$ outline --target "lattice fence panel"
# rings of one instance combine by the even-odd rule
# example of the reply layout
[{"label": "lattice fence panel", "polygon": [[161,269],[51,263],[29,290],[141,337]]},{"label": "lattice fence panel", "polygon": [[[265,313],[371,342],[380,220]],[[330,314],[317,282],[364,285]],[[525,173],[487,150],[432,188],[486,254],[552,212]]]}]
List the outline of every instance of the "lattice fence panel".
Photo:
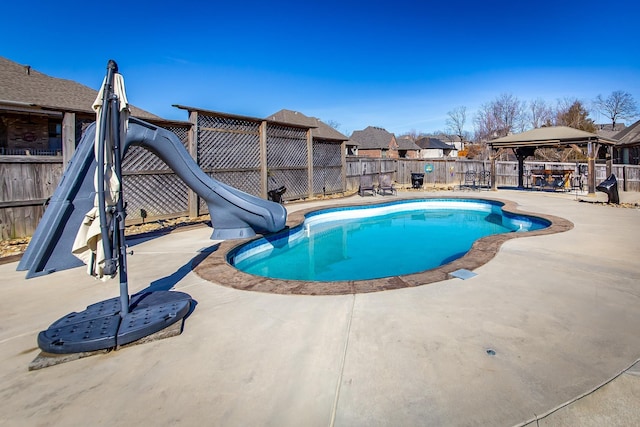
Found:
[{"label": "lattice fence panel", "polygon": [[174,133],[178,137],[185,147],[186,148],[188,144],[188,134],[190,127],[188,126],[166,126],[165,128],[170,131]]},{"label": "lattice fence panel", "polygon": [[313,142],[313,163],[314,167],[319,167],[334,166],[341,167],[342,163],[342,153],[341,144],[322,142]]},{"label": "lattice fence panel", "polygon": [[282,169],[278,170],[273,170],[270,172],[269,183],[270,181],[269,189],[273,189],[283,185],[286,187],[286,192],[283,196],[283,200],[289,200],[308,197],[309,193],[308,182],[308,175],[306,169]]},{"label": "lattice fence panel", "polygon": [[318,168],[314,167],[313,184],[313,194],[330,194],[344,191],[342,180],[342,171],[341,167],[332,167]]},{"label": "lattice fence panel", "polygon": [[260,164],[260,149],[259,144],[260,138],[259,131],[260,123],[251,121],[234,118],[198,114],[198,161],[201,168],[206,171],[213,171],[217,169],[258,169]]},{"label": "lattice fence panel", "polygon": [[267,125],[267,168],[307,167],[307,141],[305,129],[296,128],[272,124]]},{"label": "lattice fence panel", "polygon": [[127,220],[135,220],[141,218],[141,208],[146,211],[148,220],[154,217],[169,216],[175,216],[186,215],[188,212],[188,196],[186,183],[174,174],[152,174],[150,175],[128,175],[124,177],[124,181],[125,189],[124,194],[127,205]]}]

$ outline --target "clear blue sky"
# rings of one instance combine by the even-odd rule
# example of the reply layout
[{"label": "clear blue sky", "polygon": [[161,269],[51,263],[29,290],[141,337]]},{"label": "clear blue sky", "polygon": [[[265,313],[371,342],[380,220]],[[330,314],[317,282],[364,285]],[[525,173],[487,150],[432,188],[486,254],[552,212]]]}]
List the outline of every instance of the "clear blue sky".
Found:
[{"label": "clear blue sky", "polygon": [[[475,109],[507,92],[523,100],[542,98],[555,105],[557,100],[572,96],[588,103],[599,94],[606,96],[615,90],[628,91],[640,105],[640,34],[636,28],[640,10],[637,1],[543,0],[534,2],[512,1],[368,1],[356,2],[328,0],[316,1],[148,1],[114,2],[112,10],[105,11],[106,1],[35,1],[4,2],[0,16],[0,55],[52,76],[71,79],[98,90],[109,58],[117,61],[125,80],[130,103],[167,119],[187,120],[186,112],[172,107],[172,103],[261,118],[286,108],[340,124],[339,130],[347,135],[373,124],[399,135],[408,131],[429,132],[444,129],[447,112],[460,105],[468,107],[467,128],[471,131]],[[598,123],[608,119],[594,116]]]}]

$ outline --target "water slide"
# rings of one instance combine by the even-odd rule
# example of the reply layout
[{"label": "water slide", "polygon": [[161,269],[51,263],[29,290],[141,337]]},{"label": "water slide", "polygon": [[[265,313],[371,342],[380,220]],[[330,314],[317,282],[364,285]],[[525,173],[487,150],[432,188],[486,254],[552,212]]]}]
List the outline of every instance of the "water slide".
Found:
[{"label": "water slide", "polygon": [[[258,233],[262,234],[279,231],[285,227],[286,211],[282,205],[251,195],[211,178],[201,170],[175,134],[165,129],[132,117],[129,122],[125,143],[121,150],[124,156],[131,145],[139,145],[152,152],[165,162],[183,181],[207,203],[214,231],[211,238],[215,240],[222,240],[251,237]],[[84,264],[71,253],[74,240],[85,214],[93,208],[95,195],[94,182],[96,163],[94,153],[95,123],[88,127],[47,208],[17,268],[18,272],[27,270],[27,279]]]}]

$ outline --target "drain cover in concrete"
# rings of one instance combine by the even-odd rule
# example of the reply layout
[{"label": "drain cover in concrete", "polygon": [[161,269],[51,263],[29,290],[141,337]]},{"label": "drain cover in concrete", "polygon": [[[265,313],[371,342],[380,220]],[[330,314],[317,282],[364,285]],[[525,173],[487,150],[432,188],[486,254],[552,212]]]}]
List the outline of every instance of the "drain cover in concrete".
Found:
[{"label": "drain cover in concrete", "polygon": [[473,277],[477,275],[477,274],[471,271],[464,269],[460,269],[453,272],[449,273],[450,276],[458,278],[465,280]]}]

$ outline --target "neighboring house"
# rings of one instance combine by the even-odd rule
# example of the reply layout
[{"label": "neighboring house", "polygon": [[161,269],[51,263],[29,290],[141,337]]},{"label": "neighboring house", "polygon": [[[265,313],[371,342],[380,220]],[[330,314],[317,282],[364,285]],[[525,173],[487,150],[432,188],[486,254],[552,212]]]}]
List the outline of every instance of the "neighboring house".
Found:
[{"label": "neighboring house", "polygon": [[420,149],[420,158],[434,158],[453,157],[457,157],[457,153],[458,151],[455,146],[448,144],[437,138],[431,137],[425,137],[416,141],[416,145],[418,145]]},{"label": "neighboring house", "polygon": [[[346,171],[346,145],[347,137],[335,129],[315,117],[309,117],[299,112],[284,109],[266,118],[266,121],[284,126],[294,126],[305,129],[306,139],[306,147],[302,147],[299,142],[287,148],[288,152],[281,151],[283,157],[294,157],[306,151],[308,161],[304,163],[309,186],[301,185],[302,177],[300,165],[295,163],[289,163],[291,169],[287,172],[275,170],[269,179],[272,184],[287,187],[287,194],[298,194],[303,197],[303,191],[310,196],[314,194],[326,194],[339,193],[345,191]],[[267,152],[269,146],[267,140]],[[283,166],[281,163],[275,166]]]},{"label": "neighboring house", "polygon": [[596,130],[596,134],[603,137],[607,138],[611,138],[615,139],[615,135],[623,131],[626,127],[624,123],[616,123],[615,130],[610,122],[607,124],[595,124]]},{"label": "neighboring house", "polygon": [[313,117],[309,117],[299,112],[285,109],[283,109],[265,119],[268,120],[288,124],[299,125],[312,128],[312,137],[314,141],[323,141],[337,143],[347,142],[349,138],[320,120],[320,119]]},{"label": "neighboring house", "polygon": [[[83,129],[90,123],[96,120],[92,105],[97,96],[98,91],[73,81],[48,76],[35,70],[27,65],[22,65],[0,56],[0,155],[63,155],[65,162],[69,160],[80,140]],[[159,117],[131,105],[132,115],[159,124],[165,121]]]},{"label": "neighboring house", "polygon": [[399,158],[399,146],[397,141],[395,135],[382,128],[369,126],[363,130],[355,131],[351,134],[351,139],[359,144],[358,151],[358,156],[377,158]]},{"label": "neighboring house", "polygon": [[349,156],[358,156],[359,152],[358,153],[359,143],[351,139],[349,139],[346,143],[346,155]]},{"label": "neighboring house", "polygon": [[[450,134],[441,133],[439,134],[433,134],[429,136],[429,137],[438,139],[446,144],[452,145],[458,151],[462,151],[465,147],[465,142],[462,141],[459,136]],[[466,141],[467,144],[470,141]]]},{"label": "neighboring house", "polygon": [[617,139],[618,143],[614,147],[614,163],[636,165],[640,165],[640,120],[627,127],[613,136],[613,139]]},{"label": "neighboring house", "polygon": [[407,138],[401,138],[397,139],[398,147],[398,152],[399,158],[403,158],[416,159],[420,157],[420,147],[415,144],[410,138],[406,137]]}]

